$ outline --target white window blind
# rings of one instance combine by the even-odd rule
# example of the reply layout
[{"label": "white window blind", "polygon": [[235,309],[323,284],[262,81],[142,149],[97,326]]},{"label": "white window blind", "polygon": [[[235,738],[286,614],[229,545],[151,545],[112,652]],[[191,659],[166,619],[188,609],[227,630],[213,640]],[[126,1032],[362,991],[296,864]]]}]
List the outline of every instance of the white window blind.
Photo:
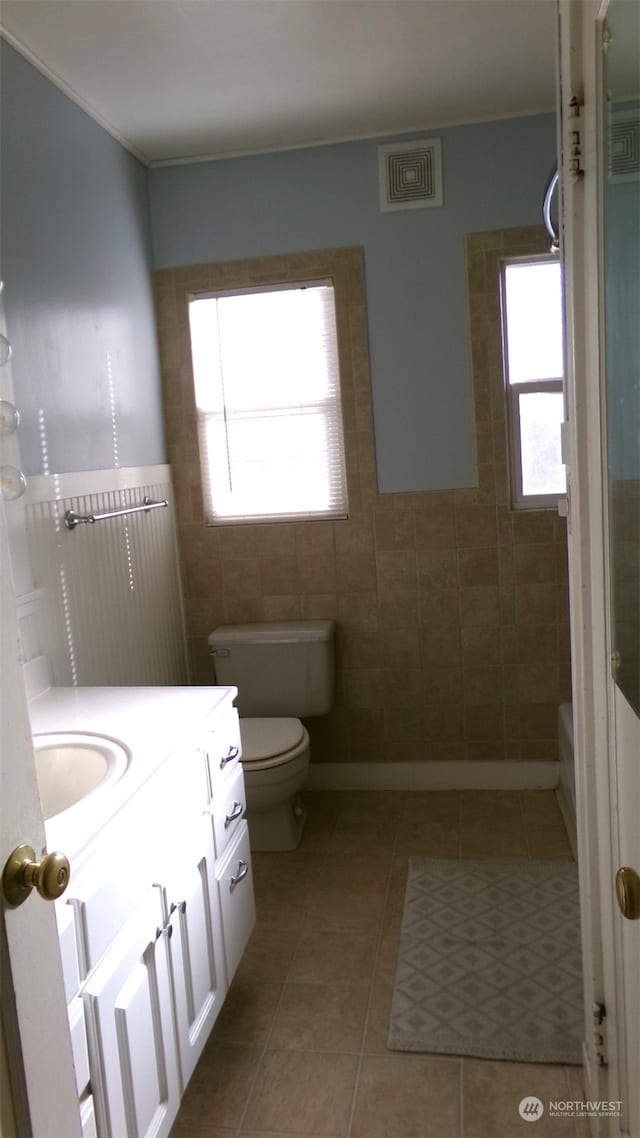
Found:
[{"label": "white window blind", "polygon": [[189,304],[192,356],[202,477],[208,524],[336,518],[347,516],[347,498],[334,295],[332,282],[309,282],[196,297]]}]

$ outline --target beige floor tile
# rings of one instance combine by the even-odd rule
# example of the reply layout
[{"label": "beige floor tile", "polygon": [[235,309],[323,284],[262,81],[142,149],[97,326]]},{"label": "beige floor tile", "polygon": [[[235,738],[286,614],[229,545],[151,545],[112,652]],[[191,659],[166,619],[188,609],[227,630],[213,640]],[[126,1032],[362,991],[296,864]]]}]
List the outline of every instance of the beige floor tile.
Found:
[{"label": "beige floor tile", "polygon": [[251,1086],[263,1052],[245,1047],[232,1047],[227,1044],[218,1044],[212,1036],[205,1048],[187,1089],[176,1122],[184,1126],[206,1126],[209,1122],[220,1128],[235,1128],[240,1124]]},{"label": "beige floor tile", "polygon": [[[519,1138],[526,1135],[530,1138],[533,1130],[536,1138],[575,1138],[575,1125],[573,1120],[549,1117],[550,1101],[567,1100],[568,1086],[564,1067],[557,1066],[485,1061],[465,1059],[463,1065],[463,1138]],[[534,1124],[520,1117],[518,1107],[523,1098],[535,1097],[543,1103],[544,1113]]]},{"label": "beige floor tile", "polygon": [[263,1048],[267,1042],[275,1017],[282,992],[282,985],[257,983],[240,975],[235,978],[228,992],[219,1017],[216,1023],[211,1037],[218,1043],[255,1048]]},{"label": "beige floor tile", "polygon": [[357,1056],[341,1054],[267,1050],[265,1054],[250,1098],[243,1124],[245,1129],[260,1131],[279,1131],[304,1135],[347,1135],[358,1061]]},{"label": "beige floor tile", "polygon": [[400,936],[400,924],[393,927],[386,926],[380,939],[376,961],[375,978],[386,978],[391,982],[395,974]]},{"label": "beige floor tile", "polygon": [[[367,835],[365,849],[318,854],[315,863],[307,869],[308,890],[312,890],[318,887],[329,888],[337,888],[341,887],[368,893],[384,893],[391,864],[392,845],[382,852],[375,849],[371,838]],[[355,837],[354,844],[364,842],[364,838]]]},{"label": "beige floor tile", "polygon": [[395,1054],[386,1056],[364,1055],[358,1083],[351,1133],[352,1138],[459,1138],[459,1094],[460,1062],[456,1060],[442,1060],[420,1055]]},{"label": "beige floor tile", "polygon": [[[583,1102],[587,1097],[584,1086],[584,1076],[582,1068],[573,1067],[566,1069],[566,1073],[569,1087],[569,1099],[573,1101]],[[591,1138],[591,1132],[590,1123],[588,1117],[576,1118],[576,1138]]]},{"label": "beige floor tile", "polygon": [[403,793],[398,813],[400,826],[409,825],[417,825],[434,822],[444,825],[456,826],[459,822],[461,808],[460,791],[415,791]]},{"label": "beige floor tile", "polygon": [[393,851],[396,833],[394,825],[386,829],[379,829],[377,833],[373,832],[358,833],[334,828],[326,852],[343,857],[365,857],[373,858],[379,869],[383,869],[389,864]]},{"label": "beige floor tile", "polygon": [[461,816],[463,821],[473,818],[489,819],[495,817],[515,814],[521,817],[522,809],[522,802],[520,792],[516,791],[510,791],[462,790],[461,795]]},{"label": "beige floor tile", "polygon": [[286,979],[292,959],[302,937],[305,910],[297,926],[281,928],[278,924],[258,922],[255,927],[239,966],[236,976],[236,981],[241,979],[257,983],[278,983]]},{"label": "beige floor tile", "polygon": [[305,931],[292,961],[288,977],[289,982],[332,984],[369,984],[372,978],[376,955],[377,939],[364,930],[354,930],[328,929],[321,932],[311,930]]},{"label": "beige floor tile", "polygon": [[222,1129],[215,1127],[209,1127],[201,1125],[193,1126],[184,1125],[176,1121],[170,1133],[170,1138],[235,1138],[235,1130]]},{"label": "beige floor tile", "polygon": [[367,986],[335,986],[312,984],[288,984],[284,988],[269,1044],[272,1049],[327,1051],[336,1052],[360,1052],[369,995]]},{"label": "beige floor tile", "polygon": [[394,857],[398,858],[403,856],[421,858],[431,857],[442,858],[457,858],[460,854],[460,832],[458,824],[439,823],[434,821],[418,824],[413,823],[398,831],[394,851]]},{"label": "beige floor tile", "polygon": [[536,827],[551,825],[563,826],[562,817],[555,792],[550,790],[548,791],[526,791],[520,792],[520,796],[525,822],[529,825]]},{"label": "beige floor tile", "polygon": [[461,858],[482,859],[527,860],[529,855],[526,836],[521,826],[517,829],[502,829],[498,827],[493,827],[491,820],[487,819],[486,825],[480,826],[476,823],[467,827],[463,824],[461,832]]},{"label": "beige floor tile", "polygon": [[366,930],[370,936],[375,936],[380,929],[385,911],[385,893],[383,887],[358,890],[345,884],[344,888],[337,885],[332,888],[318,888],[310,890],[305,929],[341,929]]},{"label": "beige floor tile", "polygon": [[529,857],[533,860],[573,860],[573,855],[568,836],[565,830],[547,829],[540,830],[528,827],[526,831],[526,835]]},{"label": "beige floor tile", "polygon": [[375,978],[372,986],[363,1049],[364,1053],[388,1054],[387,1044],[392,996],[392,978],[385,976]]}]

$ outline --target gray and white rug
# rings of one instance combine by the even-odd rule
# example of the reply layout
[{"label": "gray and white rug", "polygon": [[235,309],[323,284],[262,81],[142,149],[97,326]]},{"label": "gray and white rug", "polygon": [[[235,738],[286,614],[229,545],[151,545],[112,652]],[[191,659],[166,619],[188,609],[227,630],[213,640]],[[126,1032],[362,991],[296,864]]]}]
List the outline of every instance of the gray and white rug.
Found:
[{"label": "gray and white rug", "polygon": [[528,1062],[581,1064],[583,1009],[577,867],[569,862],[507,863],[411,859],[408,879],[392,1001],[388,1045],[391,1050],[443,1053]]}]

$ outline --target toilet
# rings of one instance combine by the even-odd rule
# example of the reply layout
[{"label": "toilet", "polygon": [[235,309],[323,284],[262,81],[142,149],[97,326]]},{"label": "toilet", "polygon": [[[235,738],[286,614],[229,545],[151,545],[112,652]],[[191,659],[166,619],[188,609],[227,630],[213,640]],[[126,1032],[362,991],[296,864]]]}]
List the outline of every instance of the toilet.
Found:
[{"label": "toilet", "polygon": [[306,620],[219,626],[208,636],[217,685],[237,686],[244,777],[247,799],[247,815],[252,849],[259,851],[292,850],[299,844],[306,816],[299,792],[305,781],[310,761],[310,736],[298,717],[326,715],[333,706],[335,621],[327,620]]}]

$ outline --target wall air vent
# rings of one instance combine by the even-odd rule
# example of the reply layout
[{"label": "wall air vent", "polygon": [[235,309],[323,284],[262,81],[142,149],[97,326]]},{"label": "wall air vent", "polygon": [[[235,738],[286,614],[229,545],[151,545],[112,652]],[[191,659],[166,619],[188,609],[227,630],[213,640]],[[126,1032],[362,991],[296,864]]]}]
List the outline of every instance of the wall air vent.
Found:
[{"label": "wall air vent", "polygon": [[379,146],[380,211],[394,211],[442,205],[442,178],[441,143],[439,138],[419,139]]},{"label": "wall air vent", "polygon": [[636,110],[614,111],[610,112],[609,133],[609,182],[618,183],[640,180],[640,111]]}]

